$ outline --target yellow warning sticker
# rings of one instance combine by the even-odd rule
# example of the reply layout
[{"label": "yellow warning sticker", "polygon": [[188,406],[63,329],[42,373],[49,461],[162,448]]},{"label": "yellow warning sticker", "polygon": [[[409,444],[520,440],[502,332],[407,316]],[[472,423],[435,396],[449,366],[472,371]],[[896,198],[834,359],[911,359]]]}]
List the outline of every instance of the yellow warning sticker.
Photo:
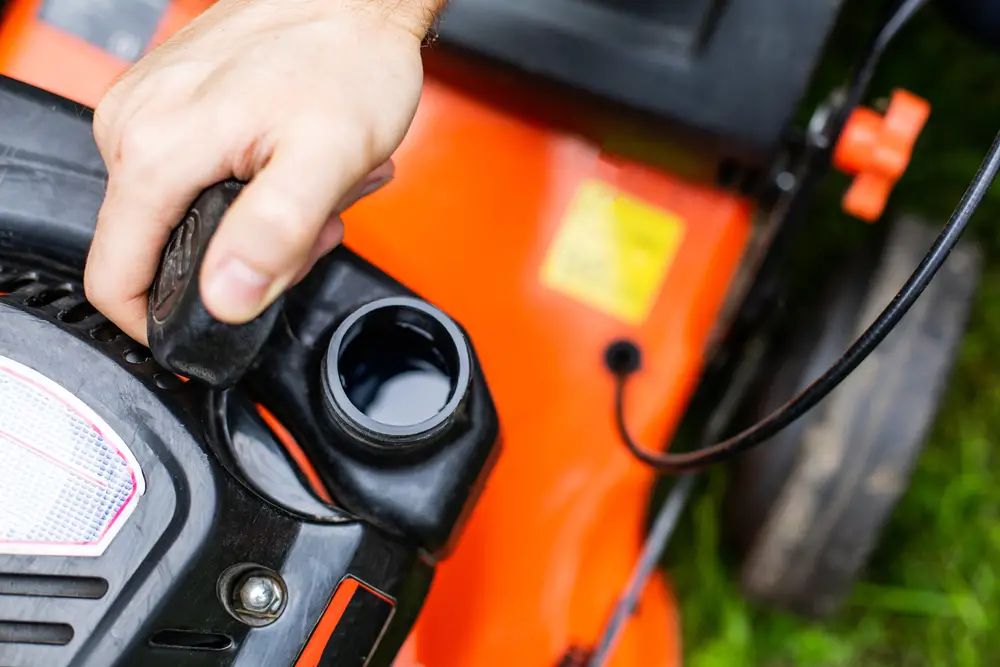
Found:
[{"label": "yellow warning sticker", "polygon": [[545,286],[631,325],[642,324],[655,302],[667,272],[683,239],[684,223],[679,217],[636,198],[623,194],[607,183],[586,180],[579,188],[553,241],[541,270],[541,281]]}]

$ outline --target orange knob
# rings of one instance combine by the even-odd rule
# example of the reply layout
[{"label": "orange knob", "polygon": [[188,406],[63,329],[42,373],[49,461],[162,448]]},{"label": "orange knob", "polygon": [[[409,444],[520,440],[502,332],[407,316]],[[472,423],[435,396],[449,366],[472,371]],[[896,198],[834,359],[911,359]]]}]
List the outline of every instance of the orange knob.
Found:
[{"label": "orange knob", "polygon": [[841,202],[846,213],[872,223],[881,216],[894,186],[902,176],[909,164],[914,146],[930,115],[930,104],[925,100],[906,91],[895,90],[884,116],[863,106],[855,109],[846,123],[833,155],[833,164],[838,170],[856,177]]}]

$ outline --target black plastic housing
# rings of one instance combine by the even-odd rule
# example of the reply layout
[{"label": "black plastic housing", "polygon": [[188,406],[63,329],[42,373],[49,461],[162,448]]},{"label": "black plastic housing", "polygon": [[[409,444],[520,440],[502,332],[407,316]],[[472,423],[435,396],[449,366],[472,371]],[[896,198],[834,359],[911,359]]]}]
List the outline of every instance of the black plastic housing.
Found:
[{"label": "black plastic housing", "polygon": [[[0,353],[32,368],[74,393],[124,438],[145,472],[146,494],[103,556],[86,558],[0,555],[0,665],[7,667],[257,666],[292,667],[342,581],[361,581],[369,601],[352,602],[326,645],[320,666],[388,667],[408,633],[429,587],[435,559],[448,551],[497,453],[498,422],[489,392],[470,345],[470,384],[447,435],[405,456],[375,452],[347,437],[330,419],[323,398],[323,360],[332,330],[358,307],[384,296],[414,298],[410,291],[344,247],[332,254],[290,295],[254,368],[233,388],[223,391],[178,379],[85,302],[80,277],[107,179],[91,134],[91,111],[23,84],[0,77],[0,294]],[[288,590],[287,607],[272,625],[250,628],[228,612],[217,591],[223,572],[246,562],[269,569],[283,577]],[[265,405],[299,441],[334,502],[328,502],[258,412],[256,402]],[[9,640],[34,623],[48,623],[62,633],[59,645]],[[51,586],[87,587],[103,581],[96,597],[52,597]],[[16,595],[3,593],[10,581],[22,590]]]},{"label": "black plastic housing", "polygon": [[406,449],[389,453],[346,435],[330,417],[321,370],[333,330],[358,309],[386,297],[414,297],[413,293],[342,246],[323,259],[297,288],[287,295],[284,306],[284,326],[277,325],[259,361],[242,383],[257,396],[267,396],[269,407],[307,451],[340,506],[437,558],[447,553],[455,540],[455,529],[471,506],[465,499],[477,497],[499,451],[499,422],[475,351],[469,347],[470,375],[467,393],[455,414],[447,434],[410,451]]},{"label": "black plastic housing", "polygon": [[[326,508],[322,516],[301,516],[296,503],[284,508],[218,463],[213,442],[204,425],[210,417],[207,391],[188,384],[161,388],[157,376],[163,372],[152,360],[132,364],[126,359],[136,346],[125,338],[91,334],[100,326],[100,316],[72,324],[59,323],[60,306],[31,307],[24,304],[52,279],[44,271],[35,289],[21,288],[0,301],[0,354],[29,366],[65,387],[98,412],[118,433],[130,435],[128,443],[142,467],[147,485],[146,495],[107,551],[98,558],[0,556],[0,582],[22,581],[28,594],[0,597],[0,624],[57,623],[72,627],[72,639],[65,645],[0,642],[0,663],[7,667],[125,667],[293,665],[341,579],[351,574],[397,602],[393,632],[380,648],[395,653],[406,634],[400,631],[414,619],[431,577],[431,567],[411,548],[335,508]],[[217,580],[227,568],[242,563],[255,563],[282,574],[289,591],[287,608],[277,622],[267,628],[250,628],[230,616],[216,595]],[[195,634],[188,637],[220,636],[231,640],[230,648],[215,651],[154,646],[154,639],[176,629]],[[64,585],[93,579],[106,582],[106,593],[97,599],[69,599],[46,594],[45,583]],[[340,649],[331,643],[328,664],[361,666],[357,654],[334,659]],[[9,262],[2,275],[22,275]],[[258,423],[258,435],[274,440]],[[233,429],[250,429],[247,423],[233,423]]]},{"label": "black plastic housing", "polygon": [[451,0],[440,24],[441,42],[467,49],[524,70],[670,121],[709,140],[703,144],[732,159],[758,163],[772,158],[805,91],[841,8],[840,0],[539,0]]}]

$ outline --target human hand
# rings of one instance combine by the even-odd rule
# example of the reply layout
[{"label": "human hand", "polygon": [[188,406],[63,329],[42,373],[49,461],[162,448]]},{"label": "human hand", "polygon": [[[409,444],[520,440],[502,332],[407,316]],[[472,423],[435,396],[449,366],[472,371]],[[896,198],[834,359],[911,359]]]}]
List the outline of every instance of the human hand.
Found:
[{"label": "human hand", "polygon": [[109,172],[109,184],[86,266],[85,285],[89,300],[133,339],[146,343],[147,294],[170,233],[202,189],[230,177],[250,182],[228,211],[207,250],[200,277],[201,296],[209,312],[222,322],[240,323],[252,320],[342,239],[343,226],[338,215],[353,202],[380,187],[392,177],[390,157],[403,138],[416,110],[422,84],[421,42],[443,0],[222,0],[126,72],[95,109],[94,135]]}]

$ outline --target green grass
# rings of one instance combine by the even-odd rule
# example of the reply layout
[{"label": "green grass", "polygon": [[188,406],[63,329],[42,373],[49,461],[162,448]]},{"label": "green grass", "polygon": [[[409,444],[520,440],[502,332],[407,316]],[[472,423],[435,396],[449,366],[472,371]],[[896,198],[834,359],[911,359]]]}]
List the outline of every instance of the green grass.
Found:
[{"label": "green grass", "polygon": [[[760,609],[742,600],[733,580],[733,568],[726,563],[718,521],[725,471],[714,471],[705,481],[670,549],[667,563],[681,599],[687,664],[693,667],[877,666],[908,667],[947,665],[966,667],[1000,665],[1000,465],[994,454],[994,442],[1000,441],[1000,184],[980,209],[970,233],[983,247],[987,261],[983,282],[946,400],[910,488],[896,510],[869,567],[839,615],[823,623],[807,623],[793,617]],[[899,85],[933,101],[932,119],[919,144],[912,165],[892,200],[893,210],[915,212],[942,223],[968,184],[1000,124],[1000,58],[966,39],[930,10],[908,27],[887,56],[872,91],[882,95]],[[854,2],[848,9],[816,80],[816,92],[825,92],[838,83],[873,18],[872,3]],[[832,176],[815,208],[814,226],[833,239],[860,224],[838,213],[838,198],[847,180]]]}]

